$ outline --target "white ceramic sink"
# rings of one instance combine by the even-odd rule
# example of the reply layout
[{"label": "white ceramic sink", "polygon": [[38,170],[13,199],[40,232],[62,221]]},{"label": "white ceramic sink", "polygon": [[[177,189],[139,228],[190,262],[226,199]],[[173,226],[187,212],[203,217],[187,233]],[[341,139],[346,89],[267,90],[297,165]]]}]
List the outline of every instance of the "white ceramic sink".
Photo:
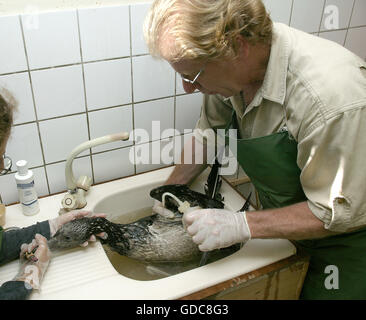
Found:
[{"label": "white ceramic sink", "polygon": [[[32,293],[31,299],[176,299],[265,266],[295,254],[296,249],[289,241],[278,239],[256,239],[250,241],[238,251],[224,258],[203,266],[156,280],[140,281],[119,273],[112,265],[102,245],[98,242],[90,245],[86,248],[77,248],[61,252],[53,257],[42,283],[42,290]],[[149,191],[156,186],[161,185],[167,178],[174,167],[170,167],[159,170],[93,186],[87,196],[88,206],[84,209],[106,213],[109,219],[114,220],[123,215],[128,223],[135,219],[134,212],[153,206],[153,201],[149,196]],[[27,226],[36,222],[56,217],[64,194],[60,194],[40,199],[40,213],[32,217],[23,216],[19,205],[7,206],[7,222],[5,227],[14,226]],[[237,210],[242,207],[244,200],[231,186],[223,182],[221,189],[227,209]],[[14,277],[18,269],[18,261],[14,261],[0,268],[0,279],[2,283]],[[192,188],[201,192],[210,170],[206,170],[196,181]]]}]

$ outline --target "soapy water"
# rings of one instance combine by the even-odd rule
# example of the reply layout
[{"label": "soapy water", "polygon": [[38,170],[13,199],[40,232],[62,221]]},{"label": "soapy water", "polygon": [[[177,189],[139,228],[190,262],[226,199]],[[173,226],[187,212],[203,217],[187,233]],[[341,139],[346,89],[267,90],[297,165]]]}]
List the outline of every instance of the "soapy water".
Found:
[{"label": "soapy water", "polygon": [[[185,272],[198,267],[200,261],[200,257],[191,261],[178,263],[176,262],[168,263],[160,263],[156,264],[150,263],[145,263],[119,254],[111,250],[107,245],[102,245],[109,259],[116,271],[126,277],[136,280],[140,280],[144,281],[161,279],[167,277],[184,272]],[[139,210],[113,217],[107,217],[112,222],[122,224],[128,224],[152,214],[152,207],[147,207]],[[237,248],[228,248],[226,249],[211,253],[206,264],[208,264],[228,256],[237,251]]]}]

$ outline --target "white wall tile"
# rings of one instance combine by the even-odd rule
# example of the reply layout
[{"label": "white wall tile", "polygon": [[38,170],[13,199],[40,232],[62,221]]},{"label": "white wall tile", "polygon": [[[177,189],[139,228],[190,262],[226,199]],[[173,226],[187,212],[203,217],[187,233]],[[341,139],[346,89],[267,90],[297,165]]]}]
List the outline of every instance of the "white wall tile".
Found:
[{"label": "white wall tile", "polygon": [[200,116],[201,109],[203,102],[203,95],[200,93],[195,93],[176,97],[176,104],[175,125],[176,129],[182,134],[185,129],[194,129],[198,120]]},{"label": "white wall tile", "polygon": [[235,157],[232,157],[228,158],[224,158],[223,160],[223,164],[221,168],[221,170],[223,170],[220,174],[226,178],[229,179],[237,179],[238,175],[238,163]]},{"label": "white wall tile", "polygon": [[11,134],[7,144],[6,153],[12,159],[13,163],[13,170],[17,170],[15,164],[18,160],[27,160],[29,167],[33,167],[43,165],[43,160],[38,131],[36,123],[31,123],[29,124],[19,125],[12,128]]},{"label": "white wall tile", "polygon": [[17,103],[17,109],[14,113],[14,124],[17,124],[26,122],[30,122],[36,120],[35,115],[33,101],[28,71],[23,73],[12,74],[0,77],[0,88],[4,88],[8,90],[12,96],[16,99]]},{"label": "white wall tile", "polygon": [[[73,149],[80,144],[88,140],[88,134],[86,118],[86,114],[84,114],[55,119],[46,120],[39,123],[45,158],[46,163],[57,162],[57,161],[66,160]],[[89,149],[78,155],[80,156],[89,154]]]},{"label": "white wall tile", "polygon": [[[15,180],[15,173],[11,173],[13,174],[8,174],[1,176],[0,177],[0,184],[1,196],[4,204],[6,205],[14,203],[19,201],[18,193]],[[15,168],[15,163],[14,166]]]},{"label": "white wall tile", "polygon": [[33,71],[31,73],[35,102],[38,118],[40,120],[58,116],[68,115],[81,112],[85,112],[85,104],[82,71],[81,65],[74,65],[72,66]]},{"label": "white wall tile", "polygon": [[155,59],[149,56],[132,57],[133,69],[133,79],[134,101],[141,101],[174,95],[175,90],[174,75],[174,71],[166,61]]},{"label": "white wall tile", "polygon": [[[148,141],[145,136],[140,139],[135,138],[136,143],[144,143],[166,137],[165,133],[162,137],[161,134],[165,129],[174,129],[174,98],[167,98],[148,102],[140,103],[134,105],[134,129],[144,129],[148,134]],[[152,121],[160,121],[160,132],[154,126],[154,132],[152,129]],[[173,136],[174,134],[173,130],[168,130],[171,132],[165,132],[169,136]]]},{"label": "white wall tile", "polygon": [[320,37],[336,42],[341,45],[343,46],[344,44],[347,31],[348,30],[336,30],[338,31],[321,32],[319,33],[319,37]]},{"label": "white wall tile", "polygon": [[359,56],[363,59],[366,60],[366,41],[363,40],[366,39],[366,27],[362,27],[360,28],[353,28],[348,30],[348,32],[346,40],[345,47]]},{"label": "white wall tile", "polygon": [[361,26],[365,26],[366,24],[366,1],[364,0],[355,0],[355,3],[351,19],[350,26],[351,27]]},{"label": "white wall tile", "polygon": [[[46,166],[47,173],[50,189],[51,194],[54,193],[66,191],[67,187],[66,188],[65,169],[66,161],[61,162],[53,164]],[[89,156],[85,157],[79,158],[74,159],[72,167],[74,176],[76,181],[81,176],[85,175],[92,178],[91,161]]]},{"label": "white wall tile", "polygon": [[137,145],[134,147],[135,151],[136,173],[140,173],[168,166],[173,164],[174,158],[174,138],[169,138],[171,139],[166,139],[149,143]]},{"label": "white wall tile", "polygon": [[84,65],[85,84],[88,110],[131,103],[132,100],[131,95],[131,64],[129,58],[115,60],[90,63]]},{"label": "white wall tile", "polygon": [[[180,157],[184,141],[191,140],[192,134],[186,134],[146,143],[152,139],[150,122],[159,120],[161,130],[174,127],[180,131],[193,128],[199,116],[202,102],[202,95],[198,93],[186,95],[179,77],[167,62],[146,55],[132,58],[132,69],[130,58],[84,63],[84,71],[88,110],[111,108],[89,112],[90,139],[121,131],[130,131],[133,127],[147,129],[149,138],[132,147],[133,141],[112,143],[93,148],[92,152],[102,152],[92,155],[95,183],[106,181],[133,174],[147,171],[169,165]],[[151,2],[124,6],[79,10],[79,22],[84,62],[129,56],[131,48],[133,55],[147,54],[147,47],[143,38],[142,25]],[[76,10],[40,14],[30,24],[27,15],[21,16],[31,68],[43,68],[81,62]],[[65,190],[64,161],[75,146],[88,140],[87,116],[83,114],[42,121],[39,124],[46,163],[63,161],[46,166],[50,191],[48,187],[44,167],[34,169],[37,190],[40,196]],[[31,72],[38,119],[45,119],[73,114],[85,111],[83,76],[81,65],[71,66]],[[351,17],[353,0],[294,0],[291,26],[316,34],[319,28],[326,30],[327,12],[323,13],[323,6],[336,6],[339,10],[339,28],[346,28],[351,18],[351,26],[366,26],[366,12],[365,1],[357,0]],[[26,70],[27,66],[18,16],[0,17],[0,39],[7,43],[9,49],[0,53],[0,74]],[[43,165],[42,151],[36,123],[14,126],[7,150],[14,163],[21,158],[28,160],[31,167]],[[0,76],[0,87],[6,87],[19,101],[19,112],[15,119],[15,124],[34,121],[35,116],[28,72]],[[319,36],[342,44],[365,59],[366,49],[365,45],[366,27],[350,29],[345,42],[346,30],[320,32]],[[273,20],[285,23],[290,21],[292,0],[263,0]],[[16,202],[18,198],[13,173],[0,178],[1,193],[5,203]],[[92,166],[90,155],[74,160],[75,178],[84,173],[91,176]],[[141,159],[142,152],[148,155],[147,163],[134,164],[133,159]],[[133,72],[134,109],[132,109],[131,68]],[[129,38],[129,11],[131,15],[131,42]],[[174,93],[183,95],[177,97],[174,111]],[[80,155],[88,155],[88,149]],[[112,151],[107,150],[123,147]]]},{"label": "white wall tile", "polygon": [[[0,177],[0,184],[1,196],[4,204],[7,205],[17,202],[19,202],[18,192],[17,190],[15,178],[15,173],[11,173],[13,174],[8,174]],[[32,169],[34,176],[35,187],[38,197],[48,195],[48,190],[46,178],[45,173],[43,167],[39,168]],[[16,172],[16,167],[14,163],[13,167]]]},{"label": "white wall tile", "polygon": [[22,19],[27,52],[29,61],[29,65],[31,69],[76,63],[81,62],[76,10],[70,11],[61,11],[41,13],[36,16],[35,23],[27,24],[28,15],[23,15]]},{"label": "white wall tile", "polygon": [[79,14],[80,36],[82,49],[83,61],[92,61],[126,56],[130,56],[130,43],[129,20],[129,15],[128,6],[111,6],[105,7],[86,9],[80,9]]},{"label": "white wall tile", "polygon": [[270,14],[272,20],[276,22],[280,22],[284,23],[288,25],[290,22],[292,4],[292,0],[262,0],[265,5],[267,10]]},{"label": "white wall tile", "polygon": [[145,17],[152,3],[137,3],[135,4],[131,4],[131,35],[132,55],[146,54],[148,53],[148,49],[144,39],[143,32],[143,25]]},{"label": "white wall tile", "polygon": [[[132,106],[131,105],[127,106],[119,107],[114,108],[89,112],[89,121],[90,135],[91,139],[93,139],[107,135],[122,132],[131,132],[133,128],[132,123]],[[113,142],[92,148],[93,153],[112,149],[116,148],[125,147],[133,144],[132,137],[131,137],[130,141],[121,141]]]},{"label": "white wall tile", "polygon": [[353,4],[353,0],[326,0],[321,26],[320,30],[331,30],[338,29],[347,28],[350,20]]},{"label": "white wall tile", "polygon": [[7,45],[0,51],[0,73],[7,73],[20,71],[27,70],[27,65],[23,41],[19,19],[19,16],[4,16],[0,18],[0,43]]},{"label": "white wall tile", "polygon": [[[188,133],[183,135],[177,136],[174,137],[174,163],[176,164],[180,164],[181,162],[181,153],[183,148],[186,143],[190,143],[191,146],[191,144],[193,133]],[[192,163],[192,158],[191,156],[189,162],[186,163]]]},{"label": "white wall tile", "polygon": [[130,152],[133,159],[133,147],[128,147],[126,148],[120,149],[102,153],[98,154],[92,156],[93,160],[94,175],[95,179],[95,183],[98,183],[115,179],[135,174],[134,173],[134,167],[133,162],[130,161]]},{"label": "white wall tile", "polygon": [[306,32],[316,32],[319,30],[324,2],[324,0],[294,0],[291,21],[291,26]]},{"label": "white wall tile", "polygon": [[46,176],[44,167],[38,167],[40,168],[36,168],[30,169],[33,171],[34,177],[35,188],[38,196],[39,197],[47,195],[49,195]]}]

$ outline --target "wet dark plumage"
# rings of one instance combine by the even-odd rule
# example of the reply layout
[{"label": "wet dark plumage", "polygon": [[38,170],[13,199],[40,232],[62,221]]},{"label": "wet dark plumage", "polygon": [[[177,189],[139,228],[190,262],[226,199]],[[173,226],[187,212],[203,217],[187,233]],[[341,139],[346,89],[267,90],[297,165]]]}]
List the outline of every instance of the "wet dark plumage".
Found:
[{"label": "wet dark plumage", "polygon": [[[175,212],[175,217],[170,219],[157,215],[148,216],[130,224],[117,224],[100,217],[94,218],[83,218],[72,221],[62,226],[51,240],[50,238],[49,245],[51,250],[67,248],[71,248],[81,244],[88,240],[91,235],[103,232],[107,233],[107,239],[100,239],[102,244],[106,244],[113,250],[123,255],[145,262],[178,262],[189,261],[201,255],[202,253],[183,228],[182,219],[182,215],[178,212],[176,203],[167,197],[166,207]],[[193,206],[199,206],[202,208],[223,208],[224,204],[220,201],[211,199],[204,194],[193,191],[184,185],[167,185],[153,189],[150,193],[151,197],[160,201],[162,196],[165,192],[169,192],[175,195],[182,201],[188,201]]]},{"label": "wet dark plumage", "polygon": [[[224,208],[224,203],[218,200],[212,199],[205,194],[204,194],[191,190],[188,186],[179,184],[173,184],[169,185],[164,185],[151,190],[150,195],[153,198],[157,200],[162,201],[162,197],[164,193],[168,192],[173,194],[177,196],[181,201],[188,201],[192,207],[198,206],[202,208]],[[173,199],[169,197],[166,197],[166,202],[165,207],[171,210],[177,210],[177,205]]]}]

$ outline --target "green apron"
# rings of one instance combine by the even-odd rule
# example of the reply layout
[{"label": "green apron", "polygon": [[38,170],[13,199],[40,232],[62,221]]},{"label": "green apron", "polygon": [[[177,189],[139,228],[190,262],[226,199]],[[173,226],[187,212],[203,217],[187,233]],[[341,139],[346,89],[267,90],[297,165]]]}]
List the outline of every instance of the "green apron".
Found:
[{"label": "green apron", "polygon": [[[301,294],[301,299],[366,299],[366,228],[355,232],[318,239],[295,241],[296,246],[304,250],[311,256],[308,270]],[[237,143],[237,160],[245,172],[250,178],[258,193],[260,201],[264,209],[283,207],[307,200],[300,182],[300,175],[301,171],[297,165],[297,143],[286,130],[263,137],[248,139],[236,139],[230,143]],[[338,270],[338,289],[334,289],[336,273],[334,268],[326,269],[327,266],[336,266]],[[232,128],[237,130],[236,115],[233,111],[232,123],[226,129]],[[231,138],[226,133],[226,143]]]}]

